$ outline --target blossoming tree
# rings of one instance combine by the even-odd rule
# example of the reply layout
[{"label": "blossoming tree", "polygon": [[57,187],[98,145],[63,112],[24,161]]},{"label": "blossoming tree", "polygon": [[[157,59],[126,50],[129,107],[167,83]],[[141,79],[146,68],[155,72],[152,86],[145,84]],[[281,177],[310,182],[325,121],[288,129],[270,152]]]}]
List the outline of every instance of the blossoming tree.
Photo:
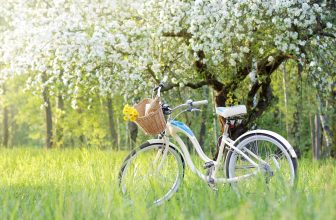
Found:
[{"label": "blossoming tree", "polygon": [[205,86],[211,86],[216,92],[216,105],[224,106],[228,98],[238,90],[244,91],[240,98],[247,106],[249,111],[246,121],[234,131],[234,137],[248,128],[256,118],[260,116],[272,102],[271,76],[285,60],[295,60],[300,70],[309,71],[317,89],[331,90],[333,77],[335,73],[335,62],[325,63],[334,57],[335,44],[335,4],[331,1],[277,0],[222,0],[198,0],[194,1],[168,0],[129,1],[87,0],[78,1],[66,0],[43,1],[37,0],[26,1],[16,0],[6,3],[2,14],[7,14],[10,28],[4,29],[1,41],[3,46],[0,50],[3,66],[3,75],[11,75],[15,73],[29,74],[28,87],[42,95],[47,121],[47,146],[52,146],[52,120],[49,96],[56,95],[60,97],[60,101],[65,98],[71,99],[73,108],[77,108],[76,98],[96,93],[108,97],[116,93],[127,94],[135,94],[159,82],[161,77],[168,74],[170,81],[165,87],[165,91],[178,87],[189,87],[195,89]]},{"label": "blossoming tree", "polygon": [[[174,80],[166,87],[166,91],[180,85],[196,88],[206,85],[212,86],[216,93],[216,105],[224,106],[229,94],[241,89],[245,90],[243,99],[248,109],[248,114],[246,122],[236,129],[234,136],[242,132],[258,117],[265,111],[272,101],[271,76],[281,64],[290,59],[296,61],[300,69],[306,67],[314,81],[316,88],[330,91],[332,87],[332,78],[335,74],[335,62],[330,62],[326,65],[320,63],[332,59],[335,48],[335,4],[329,1],[303,1],[299,0],[289,1],[265,1],[247,0],[225,1],[206,0],[186,1],[171,0],[165,1],[157,1],[153,0],[145,2],[144,15],[148,15],[145,19],[159,39],[162,49],[161,59],[163,59],[161,67],[168,69]],[[156,75],[149,71],[156,80]]]}]

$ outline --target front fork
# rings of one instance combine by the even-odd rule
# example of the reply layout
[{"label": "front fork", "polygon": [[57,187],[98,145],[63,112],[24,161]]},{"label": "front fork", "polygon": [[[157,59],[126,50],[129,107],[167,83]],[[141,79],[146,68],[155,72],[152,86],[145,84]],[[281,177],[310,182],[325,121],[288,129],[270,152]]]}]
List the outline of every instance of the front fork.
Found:
[{"label": "front fork", "polygon": [[156,169],[156,172],[159,172],[162,167],[164,162],[166,159],[169,148],[169,138],[167,136],[163,136],[164,144],[164,146],[160,149],[158,151],[152,164],[153,164],[153,169],[157,163],[159,163]]}]

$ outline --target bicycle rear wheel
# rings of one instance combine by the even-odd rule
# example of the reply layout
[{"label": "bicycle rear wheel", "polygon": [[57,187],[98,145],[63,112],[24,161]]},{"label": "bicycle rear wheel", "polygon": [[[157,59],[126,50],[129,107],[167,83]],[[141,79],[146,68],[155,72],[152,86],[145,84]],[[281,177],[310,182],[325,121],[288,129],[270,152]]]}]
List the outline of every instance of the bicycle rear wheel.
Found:
[{"label": "bicycle rear wheel", "polygon": [[184,164],[183,159],[179,152],[171,146],[166,150],[165,145],[161,143],[155,143],[151,144],[147,142],[131,152],[124,161],[119,174],[119,183],[122,193],[126,195],[133,200],[141,199],[141,201],[151,204],[159,205],[171,198],[178,188],[183,178],[184,172]]},{"label": "bicycle rear wheel", "polygon": [[[297,159],[292,157],[291,156],[288,150],[283,143],[273,136],[265,134],[252,134],[245,137],[236,144],[236,147],[245,153],[251,159],[259,165],[259,167],[255,167],[240,154],[233,150],[229,151],[226,162],[226,172],[227,178],[237,177],[251,174],[251,178],[249,178],[232,183],[231,185],[236,192],[240,194],[256,193],[267,190],[270,191],[283,192],[295,184],[296,180],[297,164]],[[265,165],[256,158],[260,158],[266,162]]]}]

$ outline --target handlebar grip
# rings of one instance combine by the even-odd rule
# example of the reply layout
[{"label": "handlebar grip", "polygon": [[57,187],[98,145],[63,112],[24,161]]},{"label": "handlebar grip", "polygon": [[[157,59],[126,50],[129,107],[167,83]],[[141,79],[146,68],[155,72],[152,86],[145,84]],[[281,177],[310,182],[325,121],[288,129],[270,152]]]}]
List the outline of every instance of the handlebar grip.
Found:
[{"label": "handlebar grip", "polygon": [[196,101],[192,102],[192,104],[193,106],[206,105],[208,104],[208,100],[202,100],[200,101]]}]

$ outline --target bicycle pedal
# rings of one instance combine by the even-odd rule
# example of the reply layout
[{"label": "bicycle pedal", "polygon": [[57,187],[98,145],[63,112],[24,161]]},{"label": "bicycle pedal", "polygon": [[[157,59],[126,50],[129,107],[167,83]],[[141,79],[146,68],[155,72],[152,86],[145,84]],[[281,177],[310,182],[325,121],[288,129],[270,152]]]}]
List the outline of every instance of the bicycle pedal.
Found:
[{"label": "bicycle pedal", "polygon": [[217,188],[215,182],[213,178],[209,178],[208,181],[208,185],[212,190],[217,191],[219,190]]},{"label": "bicycle pedal", "polygon": [[208,183],[212,185],[216,184],[215,183],[214,179],[210,177],[208,180]]},{"label": "bicycle pedal", "polygon": [[208,161],[210,162],[206,162],[203,166],[204,169],[208,169],[214,166],[214,162],[212,161]]}]

